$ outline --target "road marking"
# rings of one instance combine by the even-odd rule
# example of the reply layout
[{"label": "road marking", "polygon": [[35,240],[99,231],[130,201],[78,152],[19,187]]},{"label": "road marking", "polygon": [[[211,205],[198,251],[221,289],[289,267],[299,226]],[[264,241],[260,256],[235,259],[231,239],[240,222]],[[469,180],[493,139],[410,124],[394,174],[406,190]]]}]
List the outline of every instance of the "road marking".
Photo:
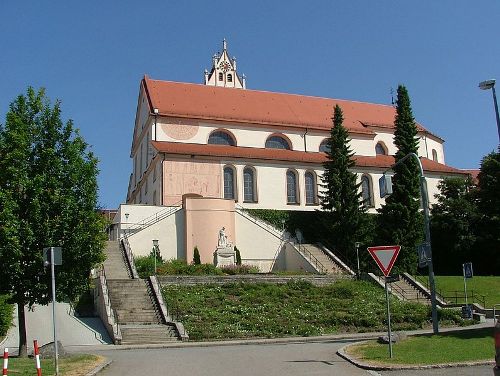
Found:
[{"label": "road marking", "polygon": [[373,376],[382,376],[381,374],[375,371],[371,370],[367,370],[368,373]]}]

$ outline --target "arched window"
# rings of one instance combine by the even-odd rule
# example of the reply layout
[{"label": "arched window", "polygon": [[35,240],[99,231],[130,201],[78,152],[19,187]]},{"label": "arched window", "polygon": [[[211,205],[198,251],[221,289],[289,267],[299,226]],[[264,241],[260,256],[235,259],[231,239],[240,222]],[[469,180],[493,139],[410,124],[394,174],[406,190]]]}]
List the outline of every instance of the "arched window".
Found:
[{"label": "arched window", "polygon": [[387,155],[387,150],[385,146],[382,142],[378,142],[375,147],[376,156],[377,155]]},{"label": "arched window", "polygon": [[319,147],[319,151],[325,153],[330,152],[330,147],[328,143],[328,139],[324,139],[321,143]]},{"label": "arched window", "polygon": [[279,149],[283,149],[290,150],[290,146],[288,142],[284,137],[276,135],[273,135],[266,140],[265,146],[266,148]]},{"label": "arched window", "polygon": [[227,74],[227,82],[232,82],[232,74]]},{"label": "arched window", "polygon": [[219,81],[223,81],[223,74],[221,71],[218,76],[219,80]]},{"label": "arched window", "polygon": [[438,162],[438,158],[437,151],[434,149],[432,149],[432,157],[433,161],[434,161]]},{"label": "arched window", "polygon": [[236,191],[235,171],[233,167],[231,166],[226,166],[223,171],[224,181],[224,198],[227,199],[236,199],[235,193]]},{"label": "arched window", "polygon": [[305,173],[305,193],[306,205],[313,205],[317,203],[316,184],[316,178],[314,173],[310,171],[309,171]]},{"label": "arched window", "polygon": [[256,186],[255,171],[252,167],[245,167],[243,171],[244,189],[244,202],[257,202],[256,190]]},{"label": "arched window", "polygon": [[292,170],[288,170],[286,174],[287,204],[298,204],[299,202],[298,198],[299,196],[297,180],[298,182],[296,171]]},{"label": "arched window", "polygon": [[373,197],[370,178],[368,175],[363,175],[361,179],[361,184],[362,202],[364,206],[368,208],[374,206],[373,201]]},{"label": "arched window", "polygon": [[214,144],[223,145],[236,146],[236,143],[233,137],[227,132],[218,130],[211,133],[208,139],[208,144]]}]

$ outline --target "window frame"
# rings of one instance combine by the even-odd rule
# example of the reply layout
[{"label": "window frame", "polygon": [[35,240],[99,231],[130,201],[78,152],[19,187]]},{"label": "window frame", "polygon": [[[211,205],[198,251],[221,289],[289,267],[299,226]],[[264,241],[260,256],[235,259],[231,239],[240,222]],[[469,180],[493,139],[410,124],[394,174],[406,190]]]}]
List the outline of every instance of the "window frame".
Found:
[{"label": "window frame", "polygon": [[[381,155],[388,155],[388,150],[384,142],[380,141],[378,141],[375,146],[375,154],[376,156]],[[380,147],[383,152],[382,154],[378,153],[377,148],[378,147]]]},{"label": "window frame", "polygon": [[[257,188],[257,176],[256,169],[252,166],[245,166],[243,169],[243,202],[246,203],[257,203],[258,201]],[[252,180],[251,182],[252,196],[251,200],[248,200],[246,190],[247,186],[247,182],[245,177],[248,170],[249,171],[251,172]]]},{"label": "window frame", "polygon": [[[223,168],[223,186],[222,195],[224,199],[230,199],[236,201],[237,201],[237,183],[236,168],[232,165],[225,165]],[[232,188],[231,186],[232,192],[232,196],[234,197],[226,197],[226,170],[227,170],[231,171],[232,177]]]},{"label": "window frame", "polygon": [[[362,205],[366,208],[372,208],[376,205],[374,205],[374,201],[373,186],[371,176],[367,174],[363,174],[361,177],[360,183],[361,193]],[[367,183],[368,195],[368,199],[365,199],[364,194],[365,190],[364,189],[363,182],[366,181]]]},{"label": "window frame", "polygon": [[[322,140],[319,146],[319,152],[328,153],[332,151],[330,150],[326,150],[328,147],[328,142],[329,138],[324,138],[326,139]],[[325,150],[322,150],[322,146],[324,146]]]},{"label": "window frame", "polygon": [[[264,147],[267,149],[287,150],[293,150],[292,145],[292,144],[289,139],[285,135],[278,133],[273,133],[267,137]],[[267,144],[270,142],[274,142],[270,139],[275,139],[273,138],[280,139],[285,143],[287,147],[286,148],[278,147],[272,147]]]},{"label": "window frame", "polygon": [[[213,130],[209,135],[207,139],[207,144],[212,145],[234,146],[238,146],[237,145],[236,139],[232,133],[225,129],[220,128],[220,129]],[[212,137],[217,134],[224,134],[232,142],[226,143],[218,143],[210,142],[211,138]]]},{"label": "window frame", "polygon": [[[296,170],[292,169],[288,169],[286,172],[286,201],[287,205],[300,205],[300,198],[299,179],[298,173]],[[290,185],[289,180],[289,176],[293,176],[295,187],[294,191],[295,201],[290,201],[289,198],[291,197],[289,194],[290,191],[289,186]]]},{"label": "window frame", "polygon": [[[313,206],[318,204],[318,197],[317,180],[317,176],[315,172],[311,170],[307,170],[304,174],[304,179],[305,201],[305,205],[309,206]],[[311,183],[312,193],[312,202],[308,202],[308,186],[307,179],[308,175],[310,175],[312,179],[312,185]]]}]

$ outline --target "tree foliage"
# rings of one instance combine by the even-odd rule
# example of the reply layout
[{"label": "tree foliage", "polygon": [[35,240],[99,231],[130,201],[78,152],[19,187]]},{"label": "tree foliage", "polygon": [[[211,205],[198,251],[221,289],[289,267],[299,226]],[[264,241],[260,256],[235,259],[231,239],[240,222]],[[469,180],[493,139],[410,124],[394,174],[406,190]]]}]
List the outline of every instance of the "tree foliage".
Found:
[{"label": "tree foliage", "polygon": [[471,178],[452,177],[442,180],[438,186],[440,193],[435,196],[437,201],[431,210],[431,231],[434,269],[437,274],[446,275],[459,275],[462,263],[472,261],[471,252],[476,242],[476,230],[479,217],[475,196],[475,187]]},{"label": "tree foliage", "polygon": [[102,249],[104,245],[103,220],[97,212],[97,158],[88,150],[88,146],[70,121],[62,122],[59,101],[52,105],[46,97],[43,89],[38,91],[29,88],[26,94],[18,96],[11,104],[6,117],[6,123],[0,129],[0,257],[2,261],[3,273],[0,279],[0,293],[9,294],[11,302],[17,303],[19,312],[20,354],[24,355],[26,351],[26,336],[24,324],[24,305],[47,304],[50,300],[50,272],[43,266],[42,253],[43,247],[58,246],[63,247],[63,264],[56,267],[57,294],[59,299],[73,300],[88,287],[90,269],[103,260]]},{"label": "tree foliage", "polygon": [[500,250],[500,148],[495,152],[493,152],[484,157],[481,163],[480,172],[478,176],[477,203],[480,216],[476,230],[477,240],[474,255],[475,263],[479,270],[484,274],[500,275],[500,258],[499,254]]},{"label": "tree foliage", "polygon": [[325,192],[320,195],[322,209],[327,213],[325,217],[326,233],[331,245],[338,251],[344,254],[353,254],[355,247],[355,242],[360,240],[364,209],[361,200],[361,195],[356,173],[351,172],[355,165],[347,131],[343,124],[343,112],[339,105],[334,107],[333,125],[327,144],[327,160],[324,164],[324,172],[322,178],[322,186]]},{"label": "tree foliage", "polygon": [[[408,159],[394,167],[393,186],[393,193],[386,199],[385,204],[379,209],[378,234],[378,241],[382,244],[394,244],[403,246],[394,269],[409,271],[416,269],[417,261],[416,247],[423,237],[422,217],[419,212],[420,202],[419,169],[417,161],[413,158]],[[410,100],[407,90],[403,85],[399,85],[397,93],[397,105],[396,109],[394,143],[397,148],[395,159],[396,163],[410,153],[417,153],[418,144],[417,127],[412,112]]]}]

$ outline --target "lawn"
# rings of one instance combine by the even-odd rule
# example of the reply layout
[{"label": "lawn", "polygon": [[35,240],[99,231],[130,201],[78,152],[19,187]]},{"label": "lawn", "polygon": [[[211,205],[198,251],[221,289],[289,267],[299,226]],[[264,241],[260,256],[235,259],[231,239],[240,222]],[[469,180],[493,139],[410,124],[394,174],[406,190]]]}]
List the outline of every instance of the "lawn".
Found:
[{"label": "lawn", "polygon": [[494,360],[494,347],[493,332],[492,328],[483,328],[481,329],[469,330],[430,336],[414,336],[393,345],[393,359],[389,358],[388,349],[388,344],[380,344],[374,341],[359,345],[355,345],[348,348],[347,352],[361,360],[378,364],[382,363],[393,364],[406,364],[410,365],[421,364],[425,365],[430,364],[437,364],[472,361],[489,360]]},{"label": "lawn", "polygon": [[[482,295],[485,297],[485,308],[493,308],[493,304],[500,304],[500,276],[475,276],[467,281],[468,298],[472,299],[472,293]],[[464,281],[462,276],[435,276],[437,291],[447,297],[455,296],[455,290],[459,295],[458,303],[464,303]],[[456,300],[448,298],[449,301],[454,302]],[[474,299],[474,302],[479,302],[479,299]]]},{"label": "lawn", "polygon": [[[383,331],[386,327],[386,307],[384,291],[368,282],[344,280],[329,286],[317,287],[308,282],[302,281],[291,282],[284,285],[260,283],[256,284],[235,283],[223,285],[169,286],[163,287],[163,296],[169,311],[184,324],[192,340],[205,340],[239,338],[298,336],[309,336],[343,332]],[[401,302],[393,298],[391,302],[392,323],[394,330],[410,330],[429,326],[430,316],[430,308],[424,305]],[[457,312],[445,312],[448,323],[463,324]]]},{"label": "lawn", "polygon": [[[66,376],[84,376],[104,360],[104,357],[95,355],[79,355],[66,358],[59,358],[59,374]],[[31,358],[17,358],[13,357],[9,359],[8,374],[17,375],[24,375],[28,376],[36,375],[36,371],[35,360]],[[55,375],[54,363],[53,359],[42,359],[41,362],[42,374],[45,376]]]}]

